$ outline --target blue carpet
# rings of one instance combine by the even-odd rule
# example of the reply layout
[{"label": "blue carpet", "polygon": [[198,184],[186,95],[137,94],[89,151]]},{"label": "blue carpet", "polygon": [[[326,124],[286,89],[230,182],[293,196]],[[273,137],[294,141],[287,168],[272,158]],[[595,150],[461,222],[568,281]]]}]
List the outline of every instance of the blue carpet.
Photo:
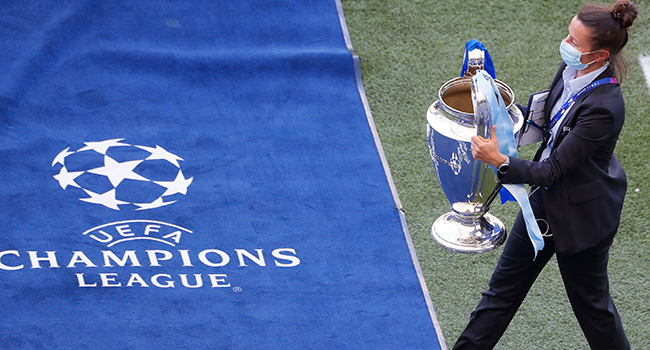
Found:
[{"label": "blue carpet", "polygon": [[168,1],[32,0],[0,3],[0,276],[0,344],[5,349],[440,349],[441,343],[434,314],[421,282],[402,216],[397,208],[358,83],[358,63],[346,44],[346,30],[336,1],[216,1],[212,0]]}]

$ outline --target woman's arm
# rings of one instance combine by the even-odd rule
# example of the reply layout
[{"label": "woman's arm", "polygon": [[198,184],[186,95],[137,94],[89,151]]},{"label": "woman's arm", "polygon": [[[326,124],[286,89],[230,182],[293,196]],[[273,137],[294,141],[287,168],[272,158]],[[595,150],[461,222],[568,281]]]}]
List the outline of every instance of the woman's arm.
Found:
[{"label": "woman's arm", "polygon": [[[602,106],[579,106],[576,113],[580,113],[573,129],[565,136],[563,140],[546,161],[542,162],[533,162],[521,159],[511,158],[509,170],[506,174],[499,174],[500,180],[504,183],[524,183],[549,187],[584,164],[588,159],[594,155],[603,144],[615,132],[616,126],[614,113],[609,109]],[[505,160],[505,156],[499,152],[497,139],[493,128],[490,139],[477,136],[472,137],[471,150],[474,158],[498,168]]]}]

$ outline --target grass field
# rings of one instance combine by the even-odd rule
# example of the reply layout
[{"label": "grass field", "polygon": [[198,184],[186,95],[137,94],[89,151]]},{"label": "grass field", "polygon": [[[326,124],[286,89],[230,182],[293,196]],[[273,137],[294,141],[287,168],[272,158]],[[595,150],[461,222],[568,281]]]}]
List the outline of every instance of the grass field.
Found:
[{"label": "grass field", "polygon": [[[558,51],[559,43],[566,36],[569,21],[583,5],[583,1],[449,0],[342,0],[352,43],[360,59],[363,80],[369,103],[406,217],[443,334],[450,349],[466,324],[470,313],[478,302],[501,252],[501,248],[483,254],[469,255],[450,252],[436,245],[429,236],[430,227],[435,219],[449,210],[449,205],[438,183],[428,151],[426,136],[426,110],[437,98],[437,92],[442,84],[460,74],[464,44],[474,38],[484,43],[493,59],[497,76],[514,90],[517,102],[525,104],[530,94],[547,88],[561,61]],[[650,164],[648,160],[650,144],[650,96],[638,58],[642,55],[650,56],[650,26],[648,1],[637,3],[640,14],[632,28],[627,50],[628,76],[622,85],[627,110],[626,121],[616,152],[628,175],[628,191],[620,229],[611,252],[610,271],[611,290],[633,349],[650,349],[650,222]],[[552,260],[542,273],[496,349],[588,349],[587,343],[571,310],[555,260]],[[502,206],[495,204],[489,211],[510,227],[518,210],[517,203],[509,202]],[[520,148],[520,157],[532,159],[535,147]]]}]

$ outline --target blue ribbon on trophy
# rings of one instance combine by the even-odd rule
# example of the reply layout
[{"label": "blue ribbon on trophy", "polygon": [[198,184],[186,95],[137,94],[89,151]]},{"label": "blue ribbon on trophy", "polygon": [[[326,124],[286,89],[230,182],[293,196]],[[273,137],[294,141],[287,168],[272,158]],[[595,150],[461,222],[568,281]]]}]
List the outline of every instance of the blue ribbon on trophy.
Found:
[{"label": "blue ribbon on trophy", "polygon": [[[518,153],[511,120],[506,109],[503,99],[491,75],[487,72],[483,70],[478,70],[474,80],[479,88],[485,95],[488,104],[492,114],[492,124],[496,126],[496,135],[498,140],[499,150],[501,153],[511,157],[517,157]],[[538,225],[528,198],[527,192],[523,184],[504,184],[501,190],[502,202],[504,189],[508,191],[521,207],[523,217],[527,228],[528,234],[535,251],[535,259],[538,251],[544,249],[544,240]]]}]

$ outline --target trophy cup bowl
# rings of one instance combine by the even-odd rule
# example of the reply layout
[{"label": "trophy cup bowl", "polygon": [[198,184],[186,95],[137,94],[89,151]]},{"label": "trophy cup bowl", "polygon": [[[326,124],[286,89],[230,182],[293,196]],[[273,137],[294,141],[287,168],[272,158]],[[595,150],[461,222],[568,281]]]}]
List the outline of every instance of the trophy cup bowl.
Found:
[{"label": "trophy cup bowl", "polygon": [[[450,80],[441,87],[438,94],[439,99],[430,106],[427,112],[427,136],[431,156],[439,182],[451,206],[451,211],[438,218],[432,225],[431,236],[441,246],[452,251],[467,253],[479,253],[491,250],[501,245],[505,240],[507,233],[502,221],[487,212],[491,203],[496,197],[501,187],[494,171],[486,164],[474,159],[470,150],[472,136],[479,135],[488,138],[492,127],[491,113],[485,97],[485,93],[496,93],[492,91],[482,91],[472,83],[472,76],[465,76]],[[501,81],[495,80],[498,91],[503,99],[512,122],[515,135],[523,125],[523,114],[514,104],[514,92]]]}]

